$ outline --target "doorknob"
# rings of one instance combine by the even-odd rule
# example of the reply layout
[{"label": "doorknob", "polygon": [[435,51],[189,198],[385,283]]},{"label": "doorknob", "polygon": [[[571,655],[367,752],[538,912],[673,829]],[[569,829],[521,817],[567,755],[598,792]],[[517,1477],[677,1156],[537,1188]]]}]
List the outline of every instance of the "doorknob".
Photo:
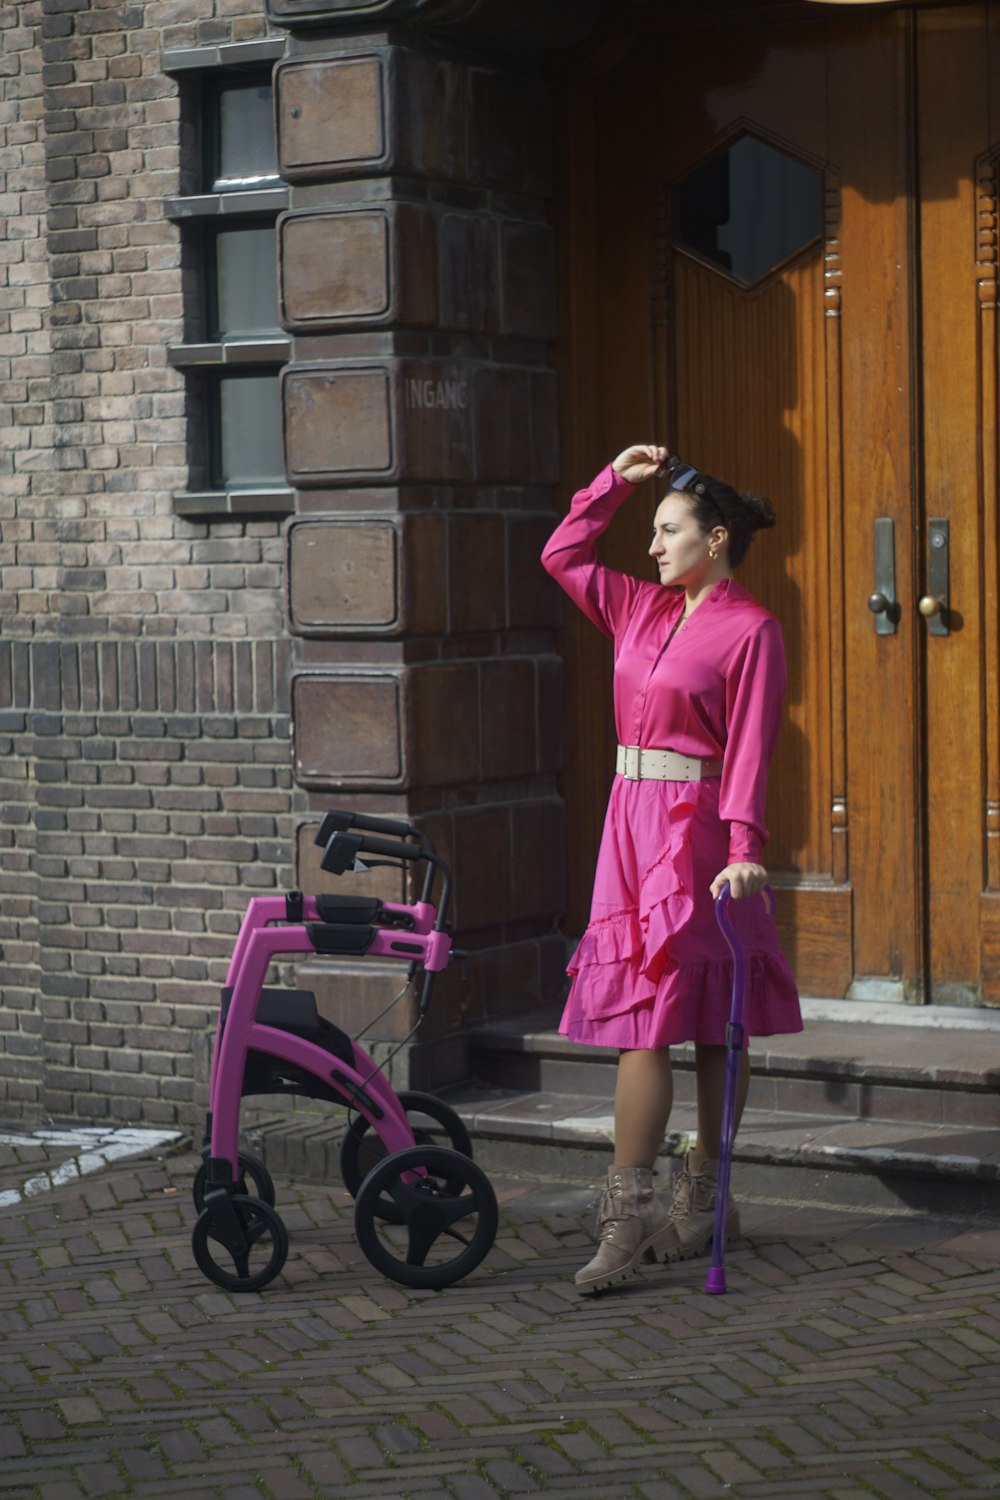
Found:
[{"label": "doorknob", "polygon": [[918,611],[928,622],[928,634],[936,636],[949,636],[949,548],[950,540],[949,521],[945,518],[929,519],[928,530],[927,593],[919,600]]},{"label": "doorknob", "polygon": [[898,613],[896,598],[894,552],[894,520],[890,517],[879,517],[874,520],[874,576],[875,588],[868,599],[868,608],[875,616],[875,630],[877,635],[895,635]]}]

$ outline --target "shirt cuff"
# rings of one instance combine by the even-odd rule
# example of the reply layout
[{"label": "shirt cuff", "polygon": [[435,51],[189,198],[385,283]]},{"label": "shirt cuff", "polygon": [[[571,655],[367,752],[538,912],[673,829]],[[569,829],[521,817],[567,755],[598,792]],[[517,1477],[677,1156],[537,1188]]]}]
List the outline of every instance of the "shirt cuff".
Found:
[{"label": "shirt cuff", "polygon": [[747,862],[757,864],[761,863],[762,843],[754,828],[746,824],[734,821],[730,823],[729,863]]},{"label": "shirt cuff", "polygon": [[623,498],[637,487],[622,476],[614,469],[613,464],[609,463],[595,478],[590,487],[591,492],[599,495],[619,493]]}]

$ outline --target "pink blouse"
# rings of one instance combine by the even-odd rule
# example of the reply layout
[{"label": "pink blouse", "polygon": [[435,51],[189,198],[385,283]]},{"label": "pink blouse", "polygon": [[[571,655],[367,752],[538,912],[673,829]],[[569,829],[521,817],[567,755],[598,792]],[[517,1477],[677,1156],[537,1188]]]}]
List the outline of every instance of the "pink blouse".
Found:
[{"label": "pink blouse", "polygon": [[777,740],[786,681],[786,668],[781,626],[734,578],[720,581],[681,629],[670,639],[684,608],[684,591],[615,571],[598,561],[596,541],[635,488],[609,466],[573,498],[570,511],[551,536],[541,556],[544,567],[597,627],[615,641],[614,702],[617,734],[620,744],[669,749],[682,754],[724,761],[718,815],[730,824],[729,860],[758,862],[768,836],[765,819],[768,768]]}]

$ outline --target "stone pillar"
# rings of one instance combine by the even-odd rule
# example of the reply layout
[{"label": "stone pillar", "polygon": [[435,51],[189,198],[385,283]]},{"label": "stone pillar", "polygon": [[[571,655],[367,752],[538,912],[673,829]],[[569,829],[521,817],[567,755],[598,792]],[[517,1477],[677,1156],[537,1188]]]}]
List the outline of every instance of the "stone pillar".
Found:
[{"label": "stone pillar", "polygon": [[[481,1018],[534,1009],[562,989],[564,817],[554,778],[563,761],[557,601],[536,560],[552,524],[551,488],[558,476],[556,389],[547,355],[555,332],[554,247],[545,209],[552,178],[548,89],[537,60],[497,61],[432,29],[358,27],[353,11],[420,11],[418,3],[350,6],[270,0],[269,14],[293,33],[275,73],[279,169],[291,188],[291,208],[278,223],[281,314],[295,344],[282,384],[286,464],[299,499],[288,533],[289,618],[298,646],[292,684],[294,772],[316,818],[326,806],[352,806],[415,818],[432,836],[453,870],[455,932],[472,957],[441,980],[432,1013],[392,1074],[397,1082],[432,1088],[467,1074],[467,1027]],[[353,1032],[391,997],[399,969],[321,963],[306,972],[324,1011]],[[409,997],[370,1032],[376,1052],[411,1032],[416,1011]],[[337,888],[320,873],[309,821],[300,828],[298,874],[304,890]],[[375,871],[367,888],[398,897],[392,875]],[[465,5],[493,27],[503,6]],[[537,34],[539,5],[515,8]]]}]

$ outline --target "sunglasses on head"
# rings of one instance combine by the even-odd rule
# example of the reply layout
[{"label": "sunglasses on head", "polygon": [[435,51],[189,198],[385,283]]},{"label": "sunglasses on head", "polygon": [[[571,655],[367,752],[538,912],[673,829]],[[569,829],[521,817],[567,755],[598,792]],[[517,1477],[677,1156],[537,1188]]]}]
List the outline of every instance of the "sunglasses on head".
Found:
[{"label": "sunglasses on head", "polygon": [[673,492],[688,492],[697,496],[709,505],[719,518],[719,523],[728,528],[728,523],[719,505],[708,490],[708,478],[693,466],[686,464],[678,455],[671,455],[660,468],[660,477],[666,480]]},{"label": "sunglasses on head", "polygon": [[687,464],[678,455],[670,455],[659,470],[660,476],[667,480],[672,490],[680,492],[689,490],[701,497],[706,494],[707,488],[704,478],[696,468]]},{"label": "sunglasses on head", "polygon": [[670,489],[684,490],[689,489],[696,495],[703,495],[708,488],[702,474],[690,463],[686,463],[673,452],[669,459],[660,465],[660,474],[670,485]]}]

